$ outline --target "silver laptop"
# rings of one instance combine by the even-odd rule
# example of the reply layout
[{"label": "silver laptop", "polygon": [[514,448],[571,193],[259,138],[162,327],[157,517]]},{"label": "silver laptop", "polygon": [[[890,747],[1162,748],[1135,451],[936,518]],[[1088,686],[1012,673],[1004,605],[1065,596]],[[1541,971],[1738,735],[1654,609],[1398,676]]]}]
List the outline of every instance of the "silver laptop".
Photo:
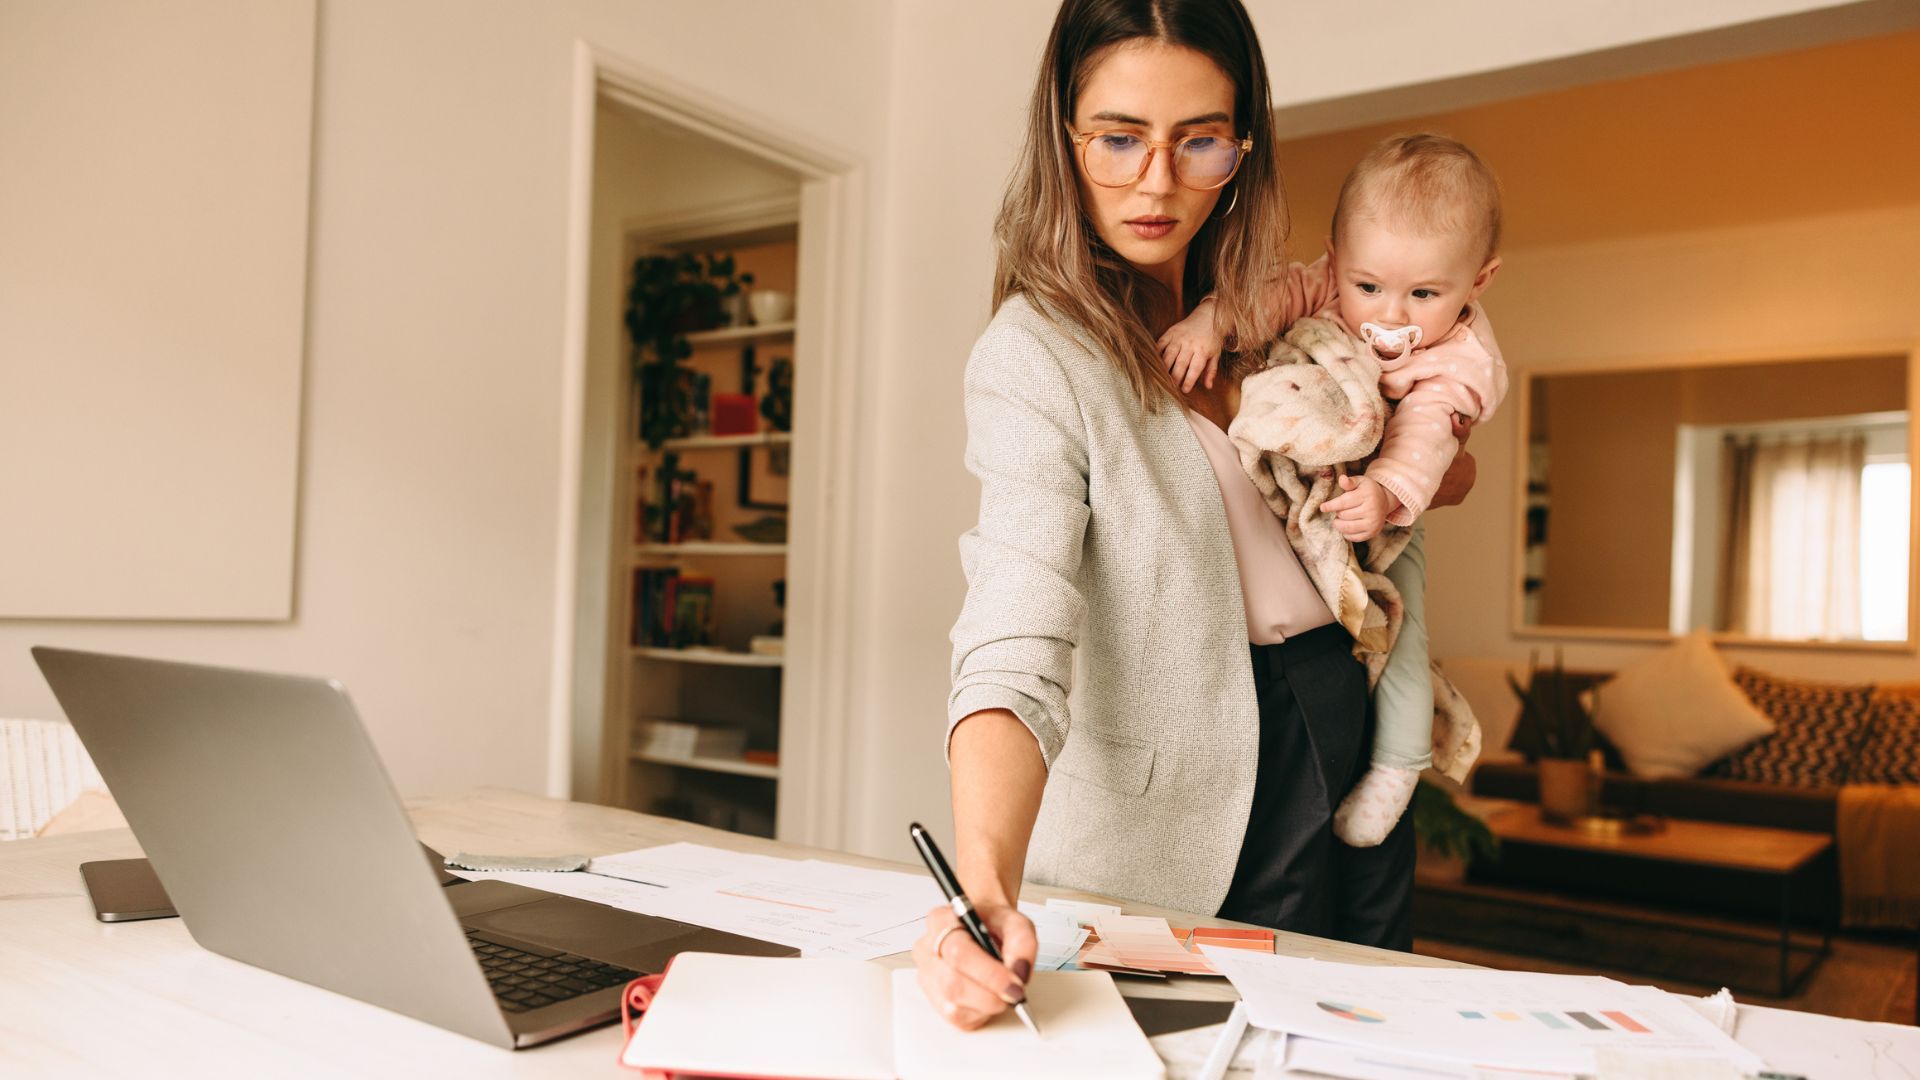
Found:
[{"label": "silver laptop", "polygon": [[624,983],[637,974],[658,972],[681,950],[791,956],[788,947],[494,881],[443,883],[421,850],[405,811],[342,685],[325,680],[38,647],[32,653],[196,942],[223,955],[504,1047],[526,1047],[613,1019]]}]

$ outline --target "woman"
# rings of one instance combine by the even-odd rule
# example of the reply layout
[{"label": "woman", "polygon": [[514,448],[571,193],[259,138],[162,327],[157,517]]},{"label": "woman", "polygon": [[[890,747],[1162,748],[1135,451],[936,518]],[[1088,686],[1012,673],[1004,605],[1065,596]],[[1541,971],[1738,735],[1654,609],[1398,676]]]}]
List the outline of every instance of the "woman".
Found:
[{"label": "woman", "polygon": [[[1346,848],[1330,835],[1331,811],[1367,764],[1367,680],[1348,639],[1309,582],[1223,435],[1238,405],[1237,378],[1182,393],[1160,362],[1156,338],[1208,293],[1241,342],[1258,341],[1257,280],[1276,271],[1288,221],[1274,156],[1264,59],[1239,0],[1065,0],[1046,47],[1022,155],[997,222],[996,314],[967,364],[968,466],[982,481],[980,523],[961,540],[970,591],[956,627],[948,738],[960,881],[1002,946],[1004,966],[974,945],[948,908],[935,908],[913,952],[924,992],[953,1024],[973,1028],[1022,998],[1036,948],[1031,924],[1014,909],[1023,872],[1036,881],[1350,940],[1406,948],[1413,847],[1406,822],[1379,848]],[[1083,671],[1071,726],[1066,705],[1077,652]]]}]

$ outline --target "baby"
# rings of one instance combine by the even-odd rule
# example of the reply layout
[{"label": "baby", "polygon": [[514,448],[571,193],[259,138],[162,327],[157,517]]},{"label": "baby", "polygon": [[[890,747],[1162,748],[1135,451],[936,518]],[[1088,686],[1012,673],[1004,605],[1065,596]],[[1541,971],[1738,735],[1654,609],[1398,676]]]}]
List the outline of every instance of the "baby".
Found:
[{"label": "baby", "polygon": [[[1461,447],[1455,433],[1491,418],[1507,389],[1506,367],[1478,299],[1499,269],[1500,197],[1496,179],[1469,148],[1444,136],[1418,134],[1391,138],[1372,149],[1351,171],[1339,192],[1327,255],[1309,266],[1294,264],[1273,285],[1267,308],[1277,314],[1271,337],[1307,314],[1335,320],[1367,343],[1381,362],[1380,391],[1393,407],[1377,453],[1360,476],[1341,477],[1343,493],[1323,503],[1341,535],[1355,544],[1376,538],[1385,525],[1414,526]],[[1334,815],[1335,834],[1355,847],[1380,843],[1400,818],[1430,757],[1433,707],[1423,614],[1424,564],[1417,542],[1387,572],[1406,600],[1405,621],[1376,690],[1377,727],[1370,769]],[[1203,379],[1211,386],[1224,342],[1206,300],[1160,339],[1163,358],[1185,390]]]}]

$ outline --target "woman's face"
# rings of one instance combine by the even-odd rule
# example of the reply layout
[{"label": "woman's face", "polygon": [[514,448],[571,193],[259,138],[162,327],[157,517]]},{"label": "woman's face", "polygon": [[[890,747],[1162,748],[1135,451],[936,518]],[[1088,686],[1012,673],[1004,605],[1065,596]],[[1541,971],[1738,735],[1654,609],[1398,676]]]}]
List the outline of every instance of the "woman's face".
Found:
[{"label": "woman's face", "polygon": [[[1113,47],[1092,62],[1071,119],[1075,133],[1118,132],[1157,142],[1171,142],[1197,133],[1231,140],[1236,136],[1233,83],[1219,66],[1198,51],[1143,38]],[[1102,240],[1135,267],[1178,292],[1187,246],[1219,201],[1223,190],[1199,191],[1180,184],[1172,171],[1172,147],[1155,149],[1143,176],[1125,187],[1105,187],[1089,180],[1080,147],[1072,148],[1085,210]]]}]

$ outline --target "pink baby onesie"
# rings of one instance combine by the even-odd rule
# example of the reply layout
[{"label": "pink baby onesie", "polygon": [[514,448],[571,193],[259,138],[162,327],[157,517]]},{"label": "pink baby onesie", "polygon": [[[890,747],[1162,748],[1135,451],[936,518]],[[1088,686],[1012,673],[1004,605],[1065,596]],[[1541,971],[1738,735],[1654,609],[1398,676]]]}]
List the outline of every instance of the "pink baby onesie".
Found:
[{"label": "pink baby onesie", "polygon": [[1409,527],[1427,507],[1461,446],[1452,433],[1452,418],[1456,413],[1472,426],[1492,419],[1508,388],[1508,376],[1500,350],[1484,311],[1477,302],[1470,305],[1453,330],[1435,344],[1412,349],[1395,358],[1381,360],[1381,392],[1390,401],[1397,402],[1386,423],[1379,451],[1365,474],[1393,493],[1402,505],[1387,518],[1390,524]]},{"label": "pink baby onesie", "polygon": [[[1393,493],[1402,505],[1386,519],[1393,525],[1410,526],[1427,507],[1460,447],[1451,430],[1452,414],[1457,413],[1473,426],[1492,418],[1507,390],[1508,376],[1499,347],[1483,310],[1474,302],[1445,338],[1389,360],[1381,360],[1381,394],[1397,404],[1386,424],[1380,448],[1365,474]],[[1334,320],[1353,332],[1339,314],[1338,294],[1329,258],[1323,256],[1311,264],[1289,264],[1279,327],[1283,330],[1307,314]]]}]

